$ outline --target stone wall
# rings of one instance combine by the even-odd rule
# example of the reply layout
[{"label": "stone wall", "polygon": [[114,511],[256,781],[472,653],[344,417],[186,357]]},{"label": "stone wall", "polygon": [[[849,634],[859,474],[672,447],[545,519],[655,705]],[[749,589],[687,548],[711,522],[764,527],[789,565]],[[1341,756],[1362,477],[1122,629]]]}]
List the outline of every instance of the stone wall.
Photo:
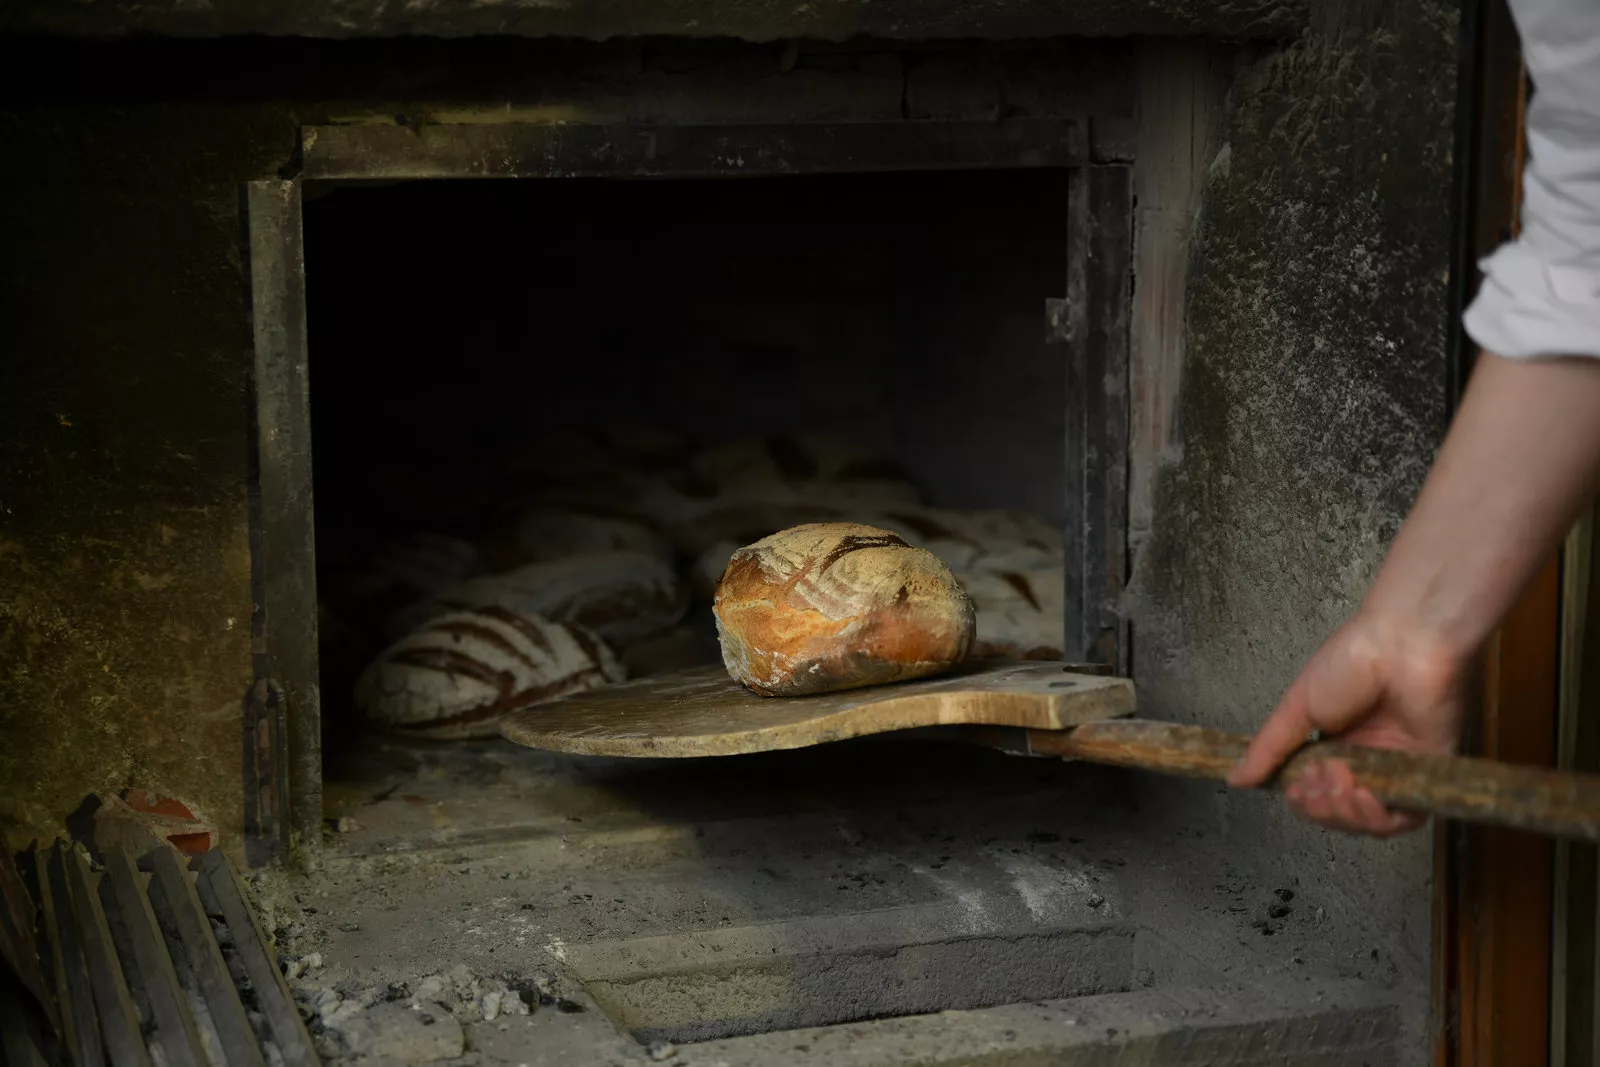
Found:
[{"label": "stone wall", "polygon": [[[0,818],[13,836],[51,829],[87,790],[125,784],[164,787],[225,814],[239,807],[239,703],[251,678],[249,535],[249,340],[237,183],[292,169],[298,124],[333,121],[462,121],[492,104],[525,121],[783,120],[949,113],[950,68],[965,72],[973,114],[1015,114],[1088,100],[1129,55],[1125,45],[984,49],[958,57],[884,46],[770,46],[408,41],[316,45],[303,42],[6,46],[0,130],[10,154],[0,175],[0,245],[12,251],[0,272],[0,567]],[[1396,6],[1363,1],[1319,6],[1302,35],[1237,67],[1193,232],[1181,377],[1130,593],[1137,675],[1146,714],[1249,730],[1317,643],[1357,602],[1419,483],[1443,426],[1455,18],[1446,0]],[[1151,832],[1172,820],[1315,892],[1330,926],[1311,935],[1349,938],[1352,975],[1387,977],[1416,991],[1416,1021],[1426,1006],[1429,852],[1425,836],[1380,846],[1305,830],[1269,799],[1149,779]],[[1017,78],[1018,65],[1061,78]],[[45,3],[19,10],[41,26]]]},{"label": "stone wall", "polygon": [[[1155,473],[1152,528],[1138,555],[1129,601],[1143,714],[1248,732],[1267,714],[1308,655],[1358,604],[1424,475],[1446,418],[1451,156],[1457,27],[1452,3],[1428,2],[1381,10],[1370,4],[1331,5],[1319,27],[1302,41],[1247,63],[1235,81],[1219,149],[1207,175],[1188,276],[1187,349],[1165,466]],[[1315,888],[1327,919],[1324,936],[1351,936],[1351,972],[1388,977],[1415,992],[1413,1024],[1419,1026],[1427,1004],[1432,847],[1427,833],[1379,844],[1305,828],[1275,799],[1186,784],[1162,783],[1156,790],[1224,849],[1260,853],[1261,867]]]},{"label": "stone wall", "polygon": [[[0,135],[12,148],[0,182],[0,314],[4,335],[0,374],[0,773],[0,826],[13,838],[57,832],[64,816],[92,791],[144,786],[185,796],[236,842],[242,789],[241,701],[251,678],[252,598],[247,512],[250,336],[235,179],[268,165],[256,146],[293,133],[287,120],[194,105],[114,109],[101,105],[12,105],[0,111]],[[229,137],[209,139],[220,124]]]}]

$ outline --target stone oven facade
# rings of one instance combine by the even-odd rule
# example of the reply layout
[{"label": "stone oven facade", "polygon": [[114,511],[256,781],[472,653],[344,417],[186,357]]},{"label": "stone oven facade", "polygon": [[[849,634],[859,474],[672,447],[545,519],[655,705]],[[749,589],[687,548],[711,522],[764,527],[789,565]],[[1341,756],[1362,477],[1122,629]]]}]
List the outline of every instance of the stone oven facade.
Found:
[{"label": "stone oven facade", "polygon": [[[582,351],[576,338],[634,320],[630,343],[670,334],[668,302],[653,298],[697,253],[689,230],[654,238],[648,214],[749,212],[743,270],[776,270],[789,251],[812,257],[810,278],[855,270],[879,310],[839,312],[840,293],[719,323],[797,365],[917,384],[943,434],[887,402],[832,411],[835,421],[887,412],[901,428],[896,459],[970,506],[1025,506],[1066,530],[1064,656],[1128,673],[1140,690],[1141,715],[1249,731],[1301,662],[1357,602],[1419,483],[1445,424],[1458,358],[1453,309],[1461,273],[1462,16],[1453,2],[282,4],[13,3],[0,15],[0,826],[11,846],[54,835],[86,797],[137,787],[185,799],[237,860],[318,865],[326,821],[346,812],[365,770],[334,772],[325,736],[329,678],[318,675],[319,337],[355,360],[363,329],[341,300],[379,316],[384,294],[349,281],[413,252],[433,273],[389,271],[390,309],[364,336],[441,343],[429,292],[450,292],[462,350],[439,354],[441,368],[492,342],[485,324],[514,299],[511,287],[472,304],[442,257],[473,254],[451,226],[476,226],[505,277],[551,277],[530,267],[547,240],[578,268],[589,230],[495,222],[538,207],[514,190],[566,181],[569,197],[547,210],[591,219],[610,256],[660,256],[659,275],[586,301],[582,319],[543,336]],[[1023,909],[976,932],[981,966],[1005,989],[959,996],[941,978],[859,1010],[819,1007],[828,974],[795,965],[796,1011],[774,992],[747,1004],[702,997],[695,1012],[662,1008],[699,980],[574,945],[569,963],[610,1019],[647,1041],[788,1041],[792,1030],[1091,992],[1123,997],[1098,1036],[1215,1009],[1297,1063],[1421,1063],[1449,1013],[1435,990],[1435,847],[1426,837],[1377,846],[1296,825],[1268,798],[1066,768],[1057,815],[1087,826],[1082,836],[1123,862],[1099,868],[1140,950],[1103,958],[1070,899],[1030,897],[1029,834],[1049,843],[1078,836],[1039,818],[1038,797],[1012,810],[993,770],[972,779],[996,786],[978,822],[957,817],[961,840],[1019,840],[994,866]],[[851,938],[922,947],[929,973],[959,968],[963,952],[933,912],[928,938],[797,904],[783,935],[842,959]],[[478,836],[427,847],[530,849],[504,796],[456,820]],[[1042,948],[1023,950],[1021,971],[1076,953],[1096,977],[1076,984],[1016,981],[1002,946],[1046,929]],[[853,181],[810,194],[809,206],[726,191],[727,183]],[[705,184],[718,194],[613,208],[604,190]],[[976,1016],[961,1033],[1044,1042],[1040,1021]],[[825,833],[775,794],[758,802],[801,840]],[[920,276],[874,227],[924,233]],[[1241,990],[1277,986],[1312,991],[1250,1016]],[[750,954],[755,942],[709,932],[689,955]],[[906,977],[873,964],[838,965],[863,991]],[[1172,992],[1159,1010],[1129,990],[1213,989],[1206,1003]],[[593,783],[582,771],[540,764],[505,772]],[[1173,949],[1157,935],[1194,919],[1206,937]],[[326,846],[335,880],[354,878],[350,849]],[[863,351],[912,344],[910,362],[876,364]],[[1191,1036],[1148,1037],[1177,1063]],[[994,315],[981,328],[964,308],[989,292]],[[636,947],[689,926],[632,929]],[[716,823],[704,782],[692,819]],[[728,926],[748,932],[765,918],[756,906]],[[848,224],[818,228],[836,196]],[[1239,960],[1213,969],[1237,928]],[[1314,986],[1346,1013],[1317,1015]]]}]

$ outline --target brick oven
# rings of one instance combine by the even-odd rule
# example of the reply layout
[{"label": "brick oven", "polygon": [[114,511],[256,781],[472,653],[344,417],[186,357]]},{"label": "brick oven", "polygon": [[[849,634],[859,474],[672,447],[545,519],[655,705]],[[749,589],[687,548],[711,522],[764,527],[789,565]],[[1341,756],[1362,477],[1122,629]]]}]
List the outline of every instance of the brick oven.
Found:
[{"label": "brick oven", "polygon": [[[1467,245],[1455,218],[1475,171],[1452,163],[1481,102],[1461,89],[1477,16],[1451,4],[1119,3],[508,4],[60,5],[24,0],[2,14],[5,243],[0,585],[0,824],[14,849],[93,821],[85,799],[139,790],[179,800],[254,884],[255,902],[322,1056],[502,1063],[1050,1063],[1415,1064],[1455,1039],[1435,928],[1436,849],[1426,837],[1374,845],[1299,827],[1268,798],[915,736],[712,760],[586,760],[485,740],[408,739],[374,727],[353,694],[395,611],[440,581],[542,561],[528,514],[652,512],[684,605],[617,658],[633,677],[717,659],[705,592],[731,547],[797,520],[865,516],[917,526],[1002,514],[1039,534],[1041,558],[969,576],[994,586],[1004,652],[1103,665],[1135,680],[1144,715],[1246,731],[1365,587],[1442,431],[1458,359],[1451,317]],[[416,1002],[450,1016],[424,1039],[401,1010]]]}]

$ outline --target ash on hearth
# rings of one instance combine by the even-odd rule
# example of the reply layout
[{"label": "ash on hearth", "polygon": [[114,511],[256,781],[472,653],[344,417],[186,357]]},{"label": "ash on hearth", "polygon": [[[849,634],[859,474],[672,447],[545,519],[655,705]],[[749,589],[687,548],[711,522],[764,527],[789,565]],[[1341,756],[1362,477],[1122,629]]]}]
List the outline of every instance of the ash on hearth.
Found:
[{"label": "ash on hearth", "polygon": [[320,1054],[327,1058],[376,1057],[416,1062],[460,1057],[464,1046],[463,1024],[492,1021],[503,1016],[528,1015],[543,1003],[560,1004],[545,976],[479,976],[463,965],[412,980],[369,986],[352,979],[330,981],[324,977],[320,952],[304,957],[284,960],[285,973]]}]

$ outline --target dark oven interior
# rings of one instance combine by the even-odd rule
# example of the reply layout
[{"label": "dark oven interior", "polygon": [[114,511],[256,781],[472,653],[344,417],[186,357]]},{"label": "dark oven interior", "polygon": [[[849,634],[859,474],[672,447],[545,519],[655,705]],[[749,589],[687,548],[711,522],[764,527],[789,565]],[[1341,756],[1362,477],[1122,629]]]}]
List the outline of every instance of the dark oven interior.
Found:
[{"label": "dark oven interior", "polygon": [[416,618],[416,603],[462,582],[521,572],[526,582],[627,583],[640,566],[677,588],[650,618],[591,621],[633,677],[718,660],[709,597],[731,550],[803,521],[864,521],[936,547],[979,601],[980,639],[996,654],[1062,657],[1066,372],[1061,348],[1046,341],[1044,306],[1066,286],[1067,172],[1045,168],[704,180],[429,181],[313,193],[304,211],[324,728],[335,739],[362,717],[349,700],[359,669]]}]

